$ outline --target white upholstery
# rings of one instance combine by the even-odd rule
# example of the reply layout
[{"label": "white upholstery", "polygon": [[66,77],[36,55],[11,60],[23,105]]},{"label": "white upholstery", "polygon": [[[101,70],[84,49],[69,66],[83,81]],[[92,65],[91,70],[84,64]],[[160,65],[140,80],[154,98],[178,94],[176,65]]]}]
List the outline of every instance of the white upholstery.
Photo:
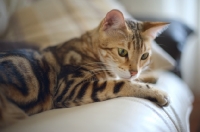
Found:
[{"label": "white upholstery", "polygon": [[133,97],[124,97],[113,99],[107,101],[80,106],[71,108],[67,108],[52,110],[35,115],[12,126],[8,128],[1,130],[1,132],[189,132],[189,126],[188,119],[192,108],[191,104],[193,100],[193,97],[187,86],[178,78],[174,75],[170,73],[164,73],[159,79],[158,83],[156,85],[162,89],[168,92],[172,103],[167,107],[160,107],[151,102],[146,100]]}]

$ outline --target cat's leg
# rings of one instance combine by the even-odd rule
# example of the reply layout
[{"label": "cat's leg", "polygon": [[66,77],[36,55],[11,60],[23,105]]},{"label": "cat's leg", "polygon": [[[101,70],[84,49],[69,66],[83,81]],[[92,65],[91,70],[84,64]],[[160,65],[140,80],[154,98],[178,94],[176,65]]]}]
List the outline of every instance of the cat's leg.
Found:
[{"label": "cat's leg", "polygon": [[157,81],[160,75],[162,75],[164,71],[161,70],[157,71],[159,70],[155,71],[151,71],[145,72],[140,75],[138,79],[135,80],[138,81],[148,83],[156,84]]},{"label": "cat's leg", "polygon": [[[113,81],[115,80],[111,80],[109,81],[101,81],[85,82],[77,87],[76,86],[76,90],[70,90],[74,92],[69,93],[69,96],[60,100],[60,101],[55,103],[57,107],[72,107],[78,105],[87,104],[87,103],[103,101],[109,99],[119,97],[135,97],[144,98],[152,101],[156,103],[161,106],[167,106],[169,102],[167,94],[165,92],[158,89],[148,84],[137,82],[136,81],[132,82],[125,80],[119,80]],[[72,97],[68,98],[70,95]]]},{"label": "cat's leg", "polygon": [[156,83],[158,79],[157,77],[151,76],[141,76],[143,77],[139,77],[139,78],[135,80],[137,81],[147,83],[156,84]]},{"label": "cat's leg", "polygon": [[9,101],[5,98],[1,92],[0,95],[0,127],[4,127],[5,126],[13,123],[21,119],[23,119],[27,117],[27,116],[24,111],[23,111],[15,105]]}]

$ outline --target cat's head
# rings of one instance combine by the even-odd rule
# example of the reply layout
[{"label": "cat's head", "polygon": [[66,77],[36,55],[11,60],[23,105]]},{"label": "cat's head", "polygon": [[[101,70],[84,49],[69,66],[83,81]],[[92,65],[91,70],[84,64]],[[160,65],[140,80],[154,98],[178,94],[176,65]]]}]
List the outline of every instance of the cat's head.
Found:
[{"label": "cat's head", "polygon": [[151,48],[151,42],[156,38],[158,34],[162,32],[169,24],[165,22],[141,22],[134,20],[125,20],[123,14],[118,10],[111,10],[106,16],[101,23],[98,29],[99,33],[99,50],[101,61],[106,64],[107,69],[112,71],[116,76],[116,77],[125,78],[123,79],[137,78],[143,70],[147,68],[151,61],[151,57],[152,53]]}]

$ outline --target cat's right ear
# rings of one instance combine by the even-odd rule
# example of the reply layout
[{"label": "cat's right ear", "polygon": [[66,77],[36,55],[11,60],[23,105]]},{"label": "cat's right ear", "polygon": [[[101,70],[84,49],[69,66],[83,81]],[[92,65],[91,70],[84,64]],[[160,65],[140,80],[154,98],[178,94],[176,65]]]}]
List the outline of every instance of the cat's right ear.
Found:
[{"label": "cat's right ear", "polygon": [[110,29],[119,29],[125,27],[125,22],[123,14],[118,10],[114,9],[112,10],[106,14],[106,16],[103,21],[101,26],[104,31]]},{"label": "cat's right ear", "polygon": [[167,28],[169,25],[169,23],[163,22],[144,22],[143,24],[143,28],[144,32],[143,33],[144,35],[149,37],[153,39],[154,39],[166,29],[167,29]]}]

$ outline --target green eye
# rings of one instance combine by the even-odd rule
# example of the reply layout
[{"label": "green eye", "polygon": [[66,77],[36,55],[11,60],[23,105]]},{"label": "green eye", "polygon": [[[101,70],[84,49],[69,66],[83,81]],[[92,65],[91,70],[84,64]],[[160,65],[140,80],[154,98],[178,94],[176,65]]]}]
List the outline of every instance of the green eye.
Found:
[{"label": "green eye", "polygon": [[118,49],[118,54],[122,57],[127,57],[128,55],[128,54],[127,50],[119,48]]},{"label": "green eye", "polygon": [[148,58],[149,54],[150,53],[144,53],[141,58],[141,60],[146,60]]}]

